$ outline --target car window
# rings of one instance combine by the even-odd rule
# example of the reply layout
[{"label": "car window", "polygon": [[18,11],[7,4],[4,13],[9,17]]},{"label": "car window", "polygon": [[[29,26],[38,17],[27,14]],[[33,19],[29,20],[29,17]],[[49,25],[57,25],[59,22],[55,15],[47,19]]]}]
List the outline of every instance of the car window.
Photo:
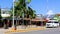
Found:
[{"label": "car window", "polygon": [[53,23],[57,23],[59,22],[55,22]]},{"label": "car window", "polygon": [[54,23],[50,21],[49,21],[48,23]]}]

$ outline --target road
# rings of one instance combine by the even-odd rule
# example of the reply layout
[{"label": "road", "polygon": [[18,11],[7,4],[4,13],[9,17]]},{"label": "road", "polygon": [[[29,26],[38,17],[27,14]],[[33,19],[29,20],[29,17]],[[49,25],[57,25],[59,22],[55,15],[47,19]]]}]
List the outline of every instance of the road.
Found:
[{"label": "road", "polygon": [[58,28],[47,28],[44,30],[35,31],[27,32],[22,33],[18,32],[14,32],[9,34],[60,34],[60,27]]}]

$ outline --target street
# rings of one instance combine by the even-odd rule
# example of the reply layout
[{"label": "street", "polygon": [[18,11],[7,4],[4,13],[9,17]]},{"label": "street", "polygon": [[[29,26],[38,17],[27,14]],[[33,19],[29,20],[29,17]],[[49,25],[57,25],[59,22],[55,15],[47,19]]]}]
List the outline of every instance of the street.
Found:
[{"label": "street", "polygon": [[58,28],[47,28],[44,30],[35,31],[27,32],[22,33],[20,32],[14,32],[9,34],[60,34],[60,27]]}]

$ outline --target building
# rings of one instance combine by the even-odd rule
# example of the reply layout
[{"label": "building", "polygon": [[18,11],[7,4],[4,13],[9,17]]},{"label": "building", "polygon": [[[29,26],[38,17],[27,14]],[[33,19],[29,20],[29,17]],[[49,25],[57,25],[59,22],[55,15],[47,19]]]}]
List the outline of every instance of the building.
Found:
[{"label": "building", "polygon": [[48,20],[45,19],[47,18],[43,18],[45,17],[41,14],[37,14],[37,17],[36,18],[31,20],[35,25],[44,26]]},{"label": "building", "polygon": [[1,16],[4,17],[10,17],[9,9],[4,8],[2,9],[1,10]]},{"label": "building", "polygon": [[[6,19],[9,17],[10,17],[9,9],[4,8],[2,9],[1,7],[0,12],[0,14],[2,18],[2,20],[1,18],[2,22],[0,22],[0,27],[4,27],[4,23],[7,22],[3,20]],[[8,20],[7,21],[8,23]]]}]

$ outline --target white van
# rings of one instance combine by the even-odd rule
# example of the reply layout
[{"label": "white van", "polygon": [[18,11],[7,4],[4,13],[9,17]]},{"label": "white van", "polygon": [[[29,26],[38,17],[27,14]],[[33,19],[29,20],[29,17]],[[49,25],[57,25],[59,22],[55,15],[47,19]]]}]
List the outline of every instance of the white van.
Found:
[{"label": "white van", "polygon": [[59,25],[58,21],[56,20],[50,20],[46,23],[46,27],[58,27]]}]

